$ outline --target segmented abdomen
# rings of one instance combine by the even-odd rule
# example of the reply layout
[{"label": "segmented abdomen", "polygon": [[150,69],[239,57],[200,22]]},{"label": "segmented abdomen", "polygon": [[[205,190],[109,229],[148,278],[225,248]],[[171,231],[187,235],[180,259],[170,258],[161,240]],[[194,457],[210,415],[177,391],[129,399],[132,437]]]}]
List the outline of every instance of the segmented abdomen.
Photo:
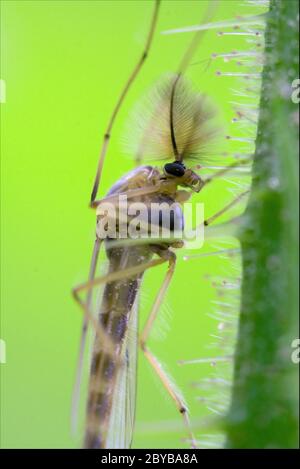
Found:
[{"label": "segmented abdomen", "polygon": [[[122,345],[127,332],[127,327],[132,309],[137,293],[142,274],[133,277],[107,283],[104,289],[99,319],[101,325],[114,345],[113,350],[96,336],[92,354],[92,360],[89,385],[89,392],[87,408],[86,429],[84,444],[84,448],[105,448],[106,444],[114,394],[117,390],[115,385],[119,371],[124,364],[121,360]],[[147,262],[152,255],[148,247],[144,246],[139,247],[107,249],[109,261],[109,272],[115,272]],[[109,240],[106,245],[109,248]]]}]

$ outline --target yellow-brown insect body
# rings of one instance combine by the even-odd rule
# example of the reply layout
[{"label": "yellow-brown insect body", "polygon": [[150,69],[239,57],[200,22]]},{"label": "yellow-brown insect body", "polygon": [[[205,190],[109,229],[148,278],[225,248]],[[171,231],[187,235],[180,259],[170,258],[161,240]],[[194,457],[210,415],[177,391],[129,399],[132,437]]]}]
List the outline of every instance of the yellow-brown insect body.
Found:
[{"label": "yellow-brown insect body", "polygon": [[[118,375],[122,374],[122,368],[127,367],[126,346],[124,340],[131,317],[133,306],[137,299],[137,295],[143,274],[143,273],[105,284],[98,320],[105,332],[114,344],[114,351],[109,348],[96,336],[93,347],[86,421],[86,430],[84,444],[84,448],[106,448],[113,437],[110,433],[110,421],[112,417],[112,407],[118,405],[116,399]],[[162,184],[160,191],[138,197],[138,201],[144,203],[148,208],[152,202],[159,203],[163,202],[169,204],[176,203],[177,181],[168,179],[157,169],[150,166],[145,166],[134,170],[118,181],[109,192],[107,197],[114,196],[140,188],[154,187]],[[157,249],[166,250],[173,244],[175,248],[179,243],[169,241],[160,242],[158,247],[150,238],[148,243],[125,246],[114,247],[112,239],[105,239],[107,257],[109,261],[108,273],[120,271],[149,262]],[[183,215],[179,205],[175,215],[179,224],[183,225]],[[129,446],[131,436],[127,433],[127,443],[121,442],[120,447]],[[128,206],[136,201],[137,197],[132,197],[128,202]],[[101,217],[99,207],[97,211],[98,221]],[[126,417],[133,420],[132,415]],[[124,418],[124,412],[119,414]],[[136,334],[138,331],[129,331]],[[120,420],[119,425],[123,425]]]},{"label": "yellow-brown insect body", "polygon": [[[105,344],[101,343],[96,336],[94,344],[91,369],[87,415],[87,427],[84,444],[86,448],[106,448],[107,444],[108,433],[114,395],[117,391],[116,386],[117,375],[121,372],[120,368],[128,365],[122,361],[122,350],[124,338],[129,321],[132,308],[136,298],[142,274],[105,284],[99,317],[99,321],[104,329],[115,345],[113,353],[105,348]],[[152,256],[151,251],[143,246],[128,248],[124,247],[108,249],[107,252],[109,260],[109,272],[115,272],[148,261]]]}]

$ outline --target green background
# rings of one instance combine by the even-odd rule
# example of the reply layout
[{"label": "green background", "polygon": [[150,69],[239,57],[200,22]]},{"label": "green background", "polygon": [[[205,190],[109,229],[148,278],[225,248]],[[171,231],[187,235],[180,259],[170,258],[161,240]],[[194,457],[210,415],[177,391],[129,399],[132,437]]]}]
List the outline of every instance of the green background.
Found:
[{"label": "green background", "polygon": [[[6,83],[6,103],[1,104],[1,337],[6,343],[7,363],[1,365],[1,447],[79,447],[80,433],[72,438],[70,430],[70,407],[82,317],[71,296],[71,288],[86,279],[94,236],[95,214],[88,206],[102,135],[118,95],[143,47],[153,7],[153,1],[1,1],[1,77]],[[203,439],[208,430],[196,426],[210,413],[205,404],[196,399],[205,393],[190,384],[212,374],[210,365],[203,364],[178,366],[177,360],[217,355],[212,334],[217,334],[217,321],[208,315],[215,310],[216,291],[207,275],[231,277],[240,275],[240,260],[220,256],[196,258],[188,262],[183,261],[184,252],[178,253],[179,263],[151,343],[151,348],[168,369],[187,399],[198,437]],[[158,26],[150,56],[129,94],[117,120],[104,169],[100,194],[104,195],[112,183],[133,166],[133,160],[124,154],[121,143],[124,124],[129,111],[139,97],[163,72],[175,70],[191,38],[191,34],[161,35],[162,30],[199,23],[208,1],[162,1]],[[181,419],[145,360],[140,355],[138,376],[137,423],[134,447],[166,447],[186,446]],[[237,133],[231,122],[234,112],[230,102],[235,99],[234,90],[242,86],[236,78],[217,77],[216,70],[234,69],[235,65],[215,61],[207,67],[203,65],[212,54],[250,47],[243,37],[220,37],[215,30],[207,33],[187,72],[199,88],[211,95],[220,108],[221,117],[229,133]],[[196,197],[205,203],[205,213],[208,217],[232,199],[237,180],[226,179],[213,184]],[[142,323],[165,272],[164,265],[147,274],[142,289]],[[255,7],[242,6],[242,1],[223,0],[215,16],[215,20],[230,19],[237,15],[256,14]],[[221,239],[216,243],[206,241],[202,252],[208,252],[237,244],[233,239],[228,245]],[[221,151],[230,151],[229,143],[223,139]]]}]

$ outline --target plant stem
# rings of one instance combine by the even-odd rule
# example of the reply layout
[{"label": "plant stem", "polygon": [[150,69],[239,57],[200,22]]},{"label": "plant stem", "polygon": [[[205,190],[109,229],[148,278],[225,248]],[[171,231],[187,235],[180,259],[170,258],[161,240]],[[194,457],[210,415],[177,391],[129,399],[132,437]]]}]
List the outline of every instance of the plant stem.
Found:
[{"label": "plant stem", "polygon": [[243,276],[240,323],[235,359],[235,366],[232,401],[227,420],[227,448],[290,448],[298,446],[298,367],[291,359],[293,339],[299,337],[298,326],[298,144],[298,106],[290,99],[293,91],[292,83],[299,75],[297,28],[298,24],[299,6],[296,0],[270,0],[270,11],[267,16],[265,63],[263,74],[261,103],[254,163],[252,192],[243,220],[240,236],[243,259]]}]

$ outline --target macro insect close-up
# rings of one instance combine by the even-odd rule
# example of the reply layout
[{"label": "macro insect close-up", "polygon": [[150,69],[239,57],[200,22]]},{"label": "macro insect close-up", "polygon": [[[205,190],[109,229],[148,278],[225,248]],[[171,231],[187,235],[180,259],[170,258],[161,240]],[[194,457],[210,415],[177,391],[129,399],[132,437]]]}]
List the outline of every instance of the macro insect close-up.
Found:
[{"label": "macro insect close-up", "polygon": [[2,268],[1,350],[1,448],[77,448],[92,449],[179,448],[197,450],[209,448],[294,448],[298,446],[298,376],[299,350],[297,304],[297,166],[299,79],[297,21],[298,3],[294,0],[182,0],[1,1],[1,134],[3,211],[1,216]]}]

